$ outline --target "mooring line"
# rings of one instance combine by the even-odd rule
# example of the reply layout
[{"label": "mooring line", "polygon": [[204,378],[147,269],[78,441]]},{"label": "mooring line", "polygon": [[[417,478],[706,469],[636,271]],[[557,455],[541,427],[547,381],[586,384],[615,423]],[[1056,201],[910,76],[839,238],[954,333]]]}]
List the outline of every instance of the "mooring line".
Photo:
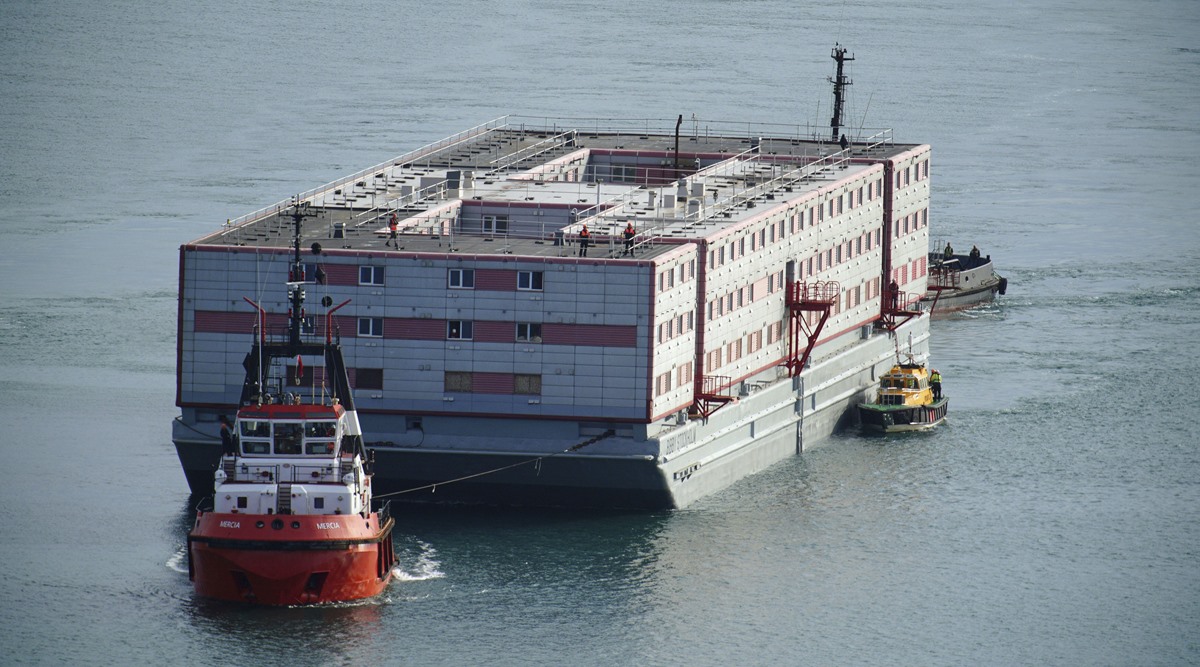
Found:
[{"label": "mooring line", "polygon": [[541,461],[560,455],[578,451],[585,447],[615,435],[615,430],[610,429],[601,434],[579,443],[561,451],[528,459],[496,468],[456,478],[399,491],[374,496],[374,500],[425,490],[436,492],[437,487],[459,482],[496,473],[506,470],[530,464],[536,464],[540,473]]}]

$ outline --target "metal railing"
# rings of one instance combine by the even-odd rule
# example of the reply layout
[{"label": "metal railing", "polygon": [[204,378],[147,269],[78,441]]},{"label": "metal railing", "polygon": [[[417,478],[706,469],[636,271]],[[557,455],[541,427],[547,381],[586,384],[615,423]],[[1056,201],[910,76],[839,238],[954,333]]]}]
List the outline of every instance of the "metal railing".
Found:
[{"label": "metal railing", "polygon": [[233,474],[227,477],[226,481],[236,483],[285,483],[302,484],[306,483],[341,484],[341,475],[339,467],[331,463],[308,465],[282,464],[266,464],[248,463],[243,458],[240,463],[234,467]]},{"label": "metal railing", "polygon": [[236,226],[275,214],[281,210],[291,207],[294,203],[307,201],[322,193],[340,188],[348,183],[353,183],[393,166],[412,162],[440,152],[459,144],[508,126],[508,116],[502,116],[437,141],[426,145],[392,159],[301,193],[292,198],[230,220],[228,225]]}]

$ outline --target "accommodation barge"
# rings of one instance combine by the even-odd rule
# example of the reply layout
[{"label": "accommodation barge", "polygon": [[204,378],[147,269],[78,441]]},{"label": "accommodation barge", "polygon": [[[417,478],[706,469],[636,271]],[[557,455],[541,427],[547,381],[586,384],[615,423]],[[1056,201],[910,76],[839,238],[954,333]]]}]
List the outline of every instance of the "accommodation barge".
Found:
[{"label": "accommodation barge", "polygon": [[[262,328],[282,330],[297,316],[306,335],[340,337],[364,437],[373,459],[375,497],[393,500],[559,506],[678,508],[816,444],[855,418],[855,405],[874,399],[878,378],[892,366],[896,336],[904,336],[920,359],[928,354],[928,317],[916,309],[927,288],[930,146],[895,143],[886,129],[839,142],[800,126],[672,120],[545,120],[507,115],[245,216],[180,248],[175,446],[193,493],[209,493],[221,451],[218,417],[238,411],[247,341]],[[320,356],[285,359],[279,391],[319,397],[328,387]],[[299,314],[268,288],[283,279],[308,295]],[[296,244],[302,244],[306,261],[301,275],[288,275]]]}]

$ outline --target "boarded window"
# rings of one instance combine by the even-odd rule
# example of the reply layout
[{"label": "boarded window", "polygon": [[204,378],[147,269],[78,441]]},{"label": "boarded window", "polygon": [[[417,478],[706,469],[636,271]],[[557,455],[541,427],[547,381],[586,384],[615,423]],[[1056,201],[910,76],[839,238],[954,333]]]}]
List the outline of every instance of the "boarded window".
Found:
[{"label": "boarded window", "polygon": [[447,371],[444,376],[445,392],[472,392],[472,374],[468,372],[459,372]]},{"label": "boarded window", "polygon": [[516,374],[514,377],[514,393],[519,394],[523,394],[540,395],[542,390],[542,379],[540,375],[524,374]]}]

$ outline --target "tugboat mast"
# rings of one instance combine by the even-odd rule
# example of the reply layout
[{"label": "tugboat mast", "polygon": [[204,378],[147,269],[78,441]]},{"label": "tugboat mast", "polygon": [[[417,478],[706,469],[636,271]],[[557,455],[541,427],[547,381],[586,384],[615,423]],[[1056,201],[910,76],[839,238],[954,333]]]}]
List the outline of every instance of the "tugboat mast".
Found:
[{"label": "tugboat mast", "polygon": [[835,43],[831,56],[837,63],[836,72],[836,77],[828,79],[834,86],[833,114],[831,120],[831,138],[832,142],[838,142],[839,138],[844,101],[844,88],[852,83],[843,73],[844,61],[851,61],[855,59],[853,55],[847,56],[845,48]]},{"label": "tugboat mast", "polygon": [[306,277],[300,249],[303,218],[314,217],[317,213],[307,211],[298,200],[294,205],[290,214],[294,223],[293,248],[294,252],[292,265],[289,271],[289,299],[290,303],[289,318],[289,344],[297,347],[301,345],[301,333],[304,316],[303,303],[306,296],[303,287]]}]

